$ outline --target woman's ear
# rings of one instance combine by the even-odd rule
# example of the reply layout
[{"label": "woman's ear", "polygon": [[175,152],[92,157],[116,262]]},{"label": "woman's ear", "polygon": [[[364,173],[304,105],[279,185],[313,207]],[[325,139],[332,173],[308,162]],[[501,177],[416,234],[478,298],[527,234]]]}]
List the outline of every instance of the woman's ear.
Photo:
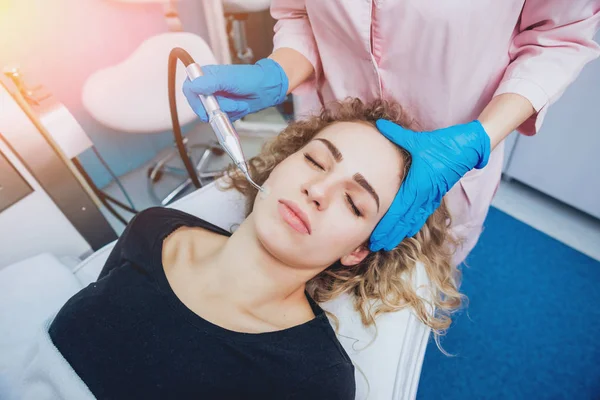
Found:
[{"label": "woman's ear", "polygon": [[340,259],[340,263],[345,266],[353,266],[358,264],[364,260],[370,252],[369,247],[362,245],[349,254],[344,256]]}]

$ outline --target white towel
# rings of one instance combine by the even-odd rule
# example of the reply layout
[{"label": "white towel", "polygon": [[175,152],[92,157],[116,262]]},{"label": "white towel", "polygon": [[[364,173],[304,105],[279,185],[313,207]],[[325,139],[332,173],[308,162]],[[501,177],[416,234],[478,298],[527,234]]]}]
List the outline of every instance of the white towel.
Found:
[{"label": "white towel", "polygon": [[75,372],[53,343],[48,332],[49,327],[53,320],[54,315],[43,323],[39,330],[31,347],[28,352],[18,378],[17,388],[14,393],[7,393],[13,398],[21,400],[56,400],[61,399],[70,400],[74,399],[81,400],[96,399],[86,385]]}]

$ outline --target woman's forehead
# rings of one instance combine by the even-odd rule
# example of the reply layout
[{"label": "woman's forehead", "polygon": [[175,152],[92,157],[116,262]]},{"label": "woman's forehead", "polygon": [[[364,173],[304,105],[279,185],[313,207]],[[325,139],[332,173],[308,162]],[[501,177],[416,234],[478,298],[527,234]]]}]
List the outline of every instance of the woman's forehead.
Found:
[{"label": "woman's forehead", "polygon": [[365,121],[342,121],[338,122],[334,122],[322,129],[317,135],[338,135],[346,133],[347,134],[359,134],[363,135],[374,134],[380,134],[375,125]]},{"label": "woman's forehead", "polygon": [[362,121],[356,122],[337,122],[321,130],[315,137],[315,139],[326,139],[330,141],[343,153],[347,153],[347,157],[361,156],[361,158],[368,157],[370,161],[374,161],[378,158],[384,158],[389,161],[391,157],[400,161],[397,152],[396,146],[382,135],[375,126]]},{"label": "woman's forehead", "polygon": [[[374,126],[364,122],[338,122],[327,127],[317,134],[314,141],[319,142],[319,139],[324,139],[329,141],[339,150],[347,167],[354,172],[363,174],[375,187],[381,191],[398,186],[404,165],[404,161],[396,145],[383,136]],[[316,146],[322,146],[325,150],[327,146],[320,144],[312,144]]]}]

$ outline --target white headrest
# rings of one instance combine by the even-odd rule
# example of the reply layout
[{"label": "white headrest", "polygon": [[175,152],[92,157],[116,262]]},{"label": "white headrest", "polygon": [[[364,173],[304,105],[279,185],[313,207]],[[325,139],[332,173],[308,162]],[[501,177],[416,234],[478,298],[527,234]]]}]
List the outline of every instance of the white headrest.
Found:
[{"label": "white headrest", "polygon": [[232,13],[248,13],[264,11],[269,9],[270,7],[271,0],[223,0],[223,7],[225,12]]},{"label": "white headrest", "polygon": [[[172,126],[168,100],[168,62],[169,54],[173,48],[180,47],[187,51],[199,65],[216,64],[217,62],[209,46],[200,36],[186,32],[170,32],[153,36],[145,41],[125,60],[120,64],[97,71],[89,77],[84,86],[82,96],[83,105],[96,120],[112,129],[133,133],[156,133],[170,130]],[[184,65],[180,62],[177,67],[176,84],[176,99],[180,124],[184,125],[196,119],[196,115],[189,106],[182,92],[181,88],[186,76]]]}]

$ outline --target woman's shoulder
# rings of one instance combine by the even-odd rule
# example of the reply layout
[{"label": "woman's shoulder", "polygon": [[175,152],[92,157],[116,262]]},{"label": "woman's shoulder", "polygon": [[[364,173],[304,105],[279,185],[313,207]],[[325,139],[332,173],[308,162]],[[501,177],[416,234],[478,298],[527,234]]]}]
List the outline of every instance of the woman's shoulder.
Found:
[{"label": "woman's shoulder", "polygon": [[156,258],[155,249],[162,248],[162,243],[170,234],[183,227],[201,228],[206,231],[212,232],[224,236],[230,236],[231,234],[223,229],[209,222],[195,216],[179,210],[161,207],[151,207],[137,213],[129,223],[119,239],[117,246],[121,249],[117,254],[135,263],[143,263],[150,262]]},{"label": "woman's shoulder", "polygon": [[164,223],[164,222],[181,221],[195,223],[202,221],[208,224],[208,222],[191,214],[172,208],[153,206],[140,211],[133,218],[130,223],[133,224],[155,223],[159,222]]},{"label": "woman's shoulder", "polygon": [[202,228],[206,230],[230,237],[231,233],[203,219],[188,213],[176,209],[161,207],[151,207],[138,213],[130,222],[131,228],[133,230],[144,232],[152,232],[159,231],[163,234],[167,234],[182,226]]}]

